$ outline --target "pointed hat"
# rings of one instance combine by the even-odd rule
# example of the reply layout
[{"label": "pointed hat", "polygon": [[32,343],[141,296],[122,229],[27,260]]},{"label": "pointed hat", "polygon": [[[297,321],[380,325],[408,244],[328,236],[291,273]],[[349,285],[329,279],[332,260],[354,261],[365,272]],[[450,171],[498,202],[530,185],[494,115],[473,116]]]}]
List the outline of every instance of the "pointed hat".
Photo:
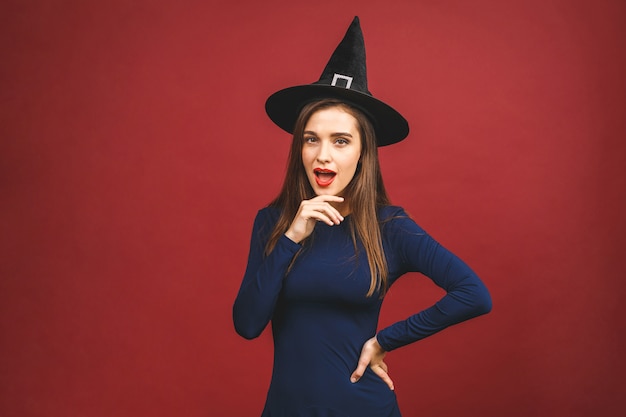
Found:
[{"label": "pointed hat", "polygon": [[401,141],[408,135],[409,129],[407,121],[401,114],[391,107],[373,96],[368,89],[364,41],[358,17],[355,17],[341,42],[335,50],[323,71],[319,80],[311,84],[290,87],[279,91],[271,95],[267,100],[265,106],[267,114],[274,123],[287,132],[293,133],[294,126],[301,110],[307,103],[320,99],[333,98],[343,101],[362,111],[371,121],[375,129],[378,146],[388,145]]}]

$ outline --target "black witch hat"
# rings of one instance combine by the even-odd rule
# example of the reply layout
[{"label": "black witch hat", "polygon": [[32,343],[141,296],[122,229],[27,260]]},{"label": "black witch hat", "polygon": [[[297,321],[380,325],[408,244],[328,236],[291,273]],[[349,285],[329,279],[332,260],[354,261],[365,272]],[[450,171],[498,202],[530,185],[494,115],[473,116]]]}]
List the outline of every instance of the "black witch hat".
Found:
[{"label": "black witch hat", "polygon": [[401,141],[408,135],[409,129],[406,119],[398,112],[388,105],[372,96],[368,89],[367,80],[365,49],[363,37],[358,17],[355,17],[341,42],[337,47],[323,71],[319,81],[311,84],[291,87],[279,91],[271,95],[266,102],[266,111],[271,120],[281,128],[289,133],[293,133],[295,122],[302,108],[308,103],[315,100],[327,98],[335,98],[352,105],[362,111],[372,121],[376,134],[378,146],[388,145]]}]

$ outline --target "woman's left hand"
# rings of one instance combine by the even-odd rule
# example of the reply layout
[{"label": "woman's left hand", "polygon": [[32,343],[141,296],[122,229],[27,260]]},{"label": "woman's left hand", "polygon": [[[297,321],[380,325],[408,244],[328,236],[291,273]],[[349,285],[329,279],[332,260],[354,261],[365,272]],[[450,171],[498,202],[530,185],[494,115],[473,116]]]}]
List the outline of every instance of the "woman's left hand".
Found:
[{"label": "woman's left hand", "polygon": [[385,357],[386,353],[377,341],[376,337],[371,337],[363,346],[356,370],[352,374],[350,378],[352,383],[356,383],[362,376],[368,365],[376,375],[377,375],[388,385],[391,390],[394,390],[394,384],[388,374],[388,366],[384,363],[383,358]]}]

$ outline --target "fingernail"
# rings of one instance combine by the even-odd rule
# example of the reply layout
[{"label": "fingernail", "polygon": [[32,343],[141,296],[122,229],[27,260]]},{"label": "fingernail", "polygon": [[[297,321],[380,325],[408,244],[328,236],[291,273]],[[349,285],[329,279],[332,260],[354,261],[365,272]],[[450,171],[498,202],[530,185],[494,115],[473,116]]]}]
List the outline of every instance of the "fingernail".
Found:
[{"label": "fingernail", "polygon": [[358,380],[357,379],[353,377],[349,380],[353,383],[354,383]]}]

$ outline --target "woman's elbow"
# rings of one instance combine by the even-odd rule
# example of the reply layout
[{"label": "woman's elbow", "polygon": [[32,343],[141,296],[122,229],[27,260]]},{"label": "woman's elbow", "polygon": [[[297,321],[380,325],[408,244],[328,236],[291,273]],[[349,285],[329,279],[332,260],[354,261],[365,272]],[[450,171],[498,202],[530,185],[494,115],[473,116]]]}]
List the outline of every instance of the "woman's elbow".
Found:
[{"label": "woman's elbow", "polygon": [[265,328],[265,324],[261,324],[256,316],[251,313],[249,309],[242,309],[238,303],[235,303],[232,314],[234,326],[236,333],[242,337],[249,340],[253,339],[259,336]]},{"label": "woman's elbow", "polygon": [[492,308],[492,299],[490,294],[486,287],[483,284],[480,291],[475,294],[474,305],[474,311],[476,316],[483,315],[491,312]]},{"label": "woman's elbow", "polygon": [[241,323],[241,320],[234,320],[234,325],[236,333],[247,340],[251,340],[257,338],[262,332],[262,327],[260,330],[255,326],[248,324]]}]

